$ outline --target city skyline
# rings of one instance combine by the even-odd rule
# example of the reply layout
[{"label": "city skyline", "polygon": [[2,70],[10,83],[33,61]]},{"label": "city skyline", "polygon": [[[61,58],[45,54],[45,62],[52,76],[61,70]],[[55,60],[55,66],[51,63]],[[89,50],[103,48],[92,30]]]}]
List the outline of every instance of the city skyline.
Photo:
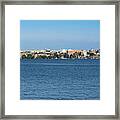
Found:
[{"label": "city skyline", "polygon": [[51,50],[55,51],[53,50],[58,51],[67,50],[65,51],[70,50],[87,50],[85,51],[94,50],[101,50],[97,48],[96,49],[90,48],[92,49],[73,49],[69,48],[67,49],[63,48],[59,49],[53,49],[45,48],[43,49],[29,49],[19,50],[22,51],[35,51],[39,50],[37,51],[46,50]]},{"label": "city skyline", "polygon": [[70,49],[66,50],[65,49],[61,50],[49,50],[45,49],[47,50],[33,50],[21,51],[20,54],[20,58],[23,59],[37,59],[35,58],[40,59],[100,59],[100,50],[93,50],[95,49],[89,50],[74,50]]},{"label": "city skyline", "polygon": [[98,20],[21,20],[20,23],[20,49],[23,50],[28,50],[47,49],[52,49],[56,50],[61,49],[83,49],[87,50],[92,49],[100,49],[100,21]]}]

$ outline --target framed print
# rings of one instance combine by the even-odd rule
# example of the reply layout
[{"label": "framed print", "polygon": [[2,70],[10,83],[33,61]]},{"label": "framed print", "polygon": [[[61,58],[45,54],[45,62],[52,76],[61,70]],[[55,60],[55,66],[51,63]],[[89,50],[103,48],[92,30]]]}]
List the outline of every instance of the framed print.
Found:
[{"label": "framed print", "polygon": [[119,47],[119,7],[120,9],[119,1],[112,0],[108,1],[107,0],[97,1],[80,1],[82,0],[74,1],[54,1],[1,1],[1,65],[1,72],[1,118],[4,119],[99,119],[119,119]]}]

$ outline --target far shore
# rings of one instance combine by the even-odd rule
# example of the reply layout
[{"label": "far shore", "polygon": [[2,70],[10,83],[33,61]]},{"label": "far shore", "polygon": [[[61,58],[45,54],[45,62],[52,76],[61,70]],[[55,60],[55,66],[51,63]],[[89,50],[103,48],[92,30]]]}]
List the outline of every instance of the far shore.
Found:
[{"label": "far shore", "polygon": [[100,59],[100,51],[99,49],[95,50],[97,49],[85,50],[74,50],[70,49],[66,50],[65,49],[59,50],[54,50],[46,49],[44,50],[31,50],[21,51],[20,54],[20,59]]}]

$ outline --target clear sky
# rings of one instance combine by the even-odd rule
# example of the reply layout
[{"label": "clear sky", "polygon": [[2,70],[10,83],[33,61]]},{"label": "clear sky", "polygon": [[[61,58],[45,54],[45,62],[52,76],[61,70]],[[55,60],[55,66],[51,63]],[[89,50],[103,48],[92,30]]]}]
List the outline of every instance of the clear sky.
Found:
[{"label": "clear sky", "polygon": [[98,20],[21,20],[20,23],[20,46],[21,50],[36,49],[93,49],[99,49],[100,47],[100,21]]}]

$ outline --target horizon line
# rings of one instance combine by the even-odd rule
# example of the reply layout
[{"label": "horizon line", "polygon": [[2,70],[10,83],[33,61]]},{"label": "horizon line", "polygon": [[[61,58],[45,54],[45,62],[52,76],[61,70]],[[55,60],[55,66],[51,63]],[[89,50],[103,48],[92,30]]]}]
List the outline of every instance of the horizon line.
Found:
[{"label": "horizon line", "polygon": [[86,49],[77,49],[67,48],[69,49],[65,48],[55,49],[45,48],[43,49],[20,49],[21,51],[26,50],[100,50],[100,48],[96,48]]}]

